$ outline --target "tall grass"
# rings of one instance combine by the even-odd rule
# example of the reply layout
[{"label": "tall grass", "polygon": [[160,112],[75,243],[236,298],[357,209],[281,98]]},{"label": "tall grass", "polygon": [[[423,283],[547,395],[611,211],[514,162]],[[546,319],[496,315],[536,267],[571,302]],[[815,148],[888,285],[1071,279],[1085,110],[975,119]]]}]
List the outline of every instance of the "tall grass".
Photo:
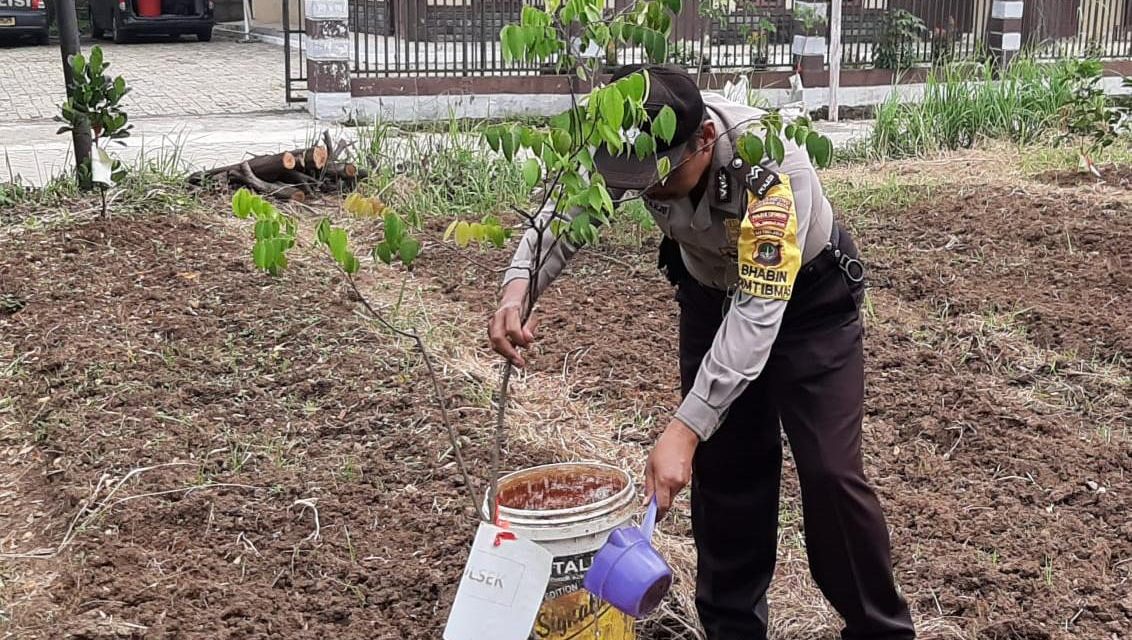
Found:
[{"label": "tall grass", "polygon": [[1045,63],[1023,58],[1017,60],[1005,70],[998,70],[993,63],[948,65],[933,70],[926,81],[924,98],[921,103],[904,103],[895,94],[878,108],[876,125],[869,144],[871,153],[879,157],[899,158],[969,147],[989,138],[1027,144],[1038,142],[1058,129],[1066,106],[1072,103],[1082,82],[1083,66],[1089,61],[1073,60]]},{"label": "tall grass", "polygon": [[518,205],[526,206],[531,194],[524,184],[518,164],[491,152],[483,141],[478,123],[451,118],[445,132],[423,133],[401,133],[381,123],[359,130],[359,145],[371,168],[371,178],[362,189],[373,192],[400,211],[416,227],[435,217],[477,219],[489,214],[499,215]]}]

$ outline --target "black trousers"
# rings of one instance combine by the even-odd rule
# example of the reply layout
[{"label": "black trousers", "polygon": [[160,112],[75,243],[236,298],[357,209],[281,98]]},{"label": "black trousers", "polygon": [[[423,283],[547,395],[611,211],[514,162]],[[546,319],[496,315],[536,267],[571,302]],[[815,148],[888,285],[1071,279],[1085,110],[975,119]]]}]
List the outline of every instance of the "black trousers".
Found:
[{"label": "black trousers", "polygon": [[[765,640],[768,623],[766,594],[775,567],[781,461],[780,423],[789,441],[800,479],[806,546],[812,575],[824,595],[846,621],[842,639],[908,640],[915,636],[907,605],[897,592],[892,575],[889,537],[882,509],[862,470],[861,439],[864,385],[862,329],[859,310],[864,293],[864,284],[849,282],[829,249],[803,266],[765,370],[732,405],[723,425],[697,449],[693,463],[692,526],[698,553],[697,608],[709,640]],[[683,394],[687,394],[727,310],[727,294],[686,277],[679,282],[677,297],[680,304],[680,363]],[[840,232],[840,250],[855,257],[858,253],[848,233]]]}]

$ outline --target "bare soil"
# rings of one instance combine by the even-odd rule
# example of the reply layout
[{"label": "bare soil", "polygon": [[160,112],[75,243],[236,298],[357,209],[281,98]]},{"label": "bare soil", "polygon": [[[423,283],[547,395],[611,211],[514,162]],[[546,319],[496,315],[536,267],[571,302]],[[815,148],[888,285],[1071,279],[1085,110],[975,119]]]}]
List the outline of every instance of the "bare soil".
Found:
[{"label": "bare soil", "polygon": [[[286,275],[272,279],[250,264],[250,230],[206,214],[82,222],[63,228],[0,234],[0,554],[26,554],[56,547],[105,475],[98,514],[80,518],[69,545],[47,560],[4,556],[0,568],[0,626],[18,638],[439,638],[474,527],[473,511],[442,433],[420,362],[408,347],[372,329],[328,262],[301,252]],[[953,186],[925,188],[911,207],[874,208],[846,215],[869,268],[866,466],[890,518],[898,579],[921,622],[922,637],[991,640],[1132,638],[1132,364],[1132,268],[1125,253],[1132,240],[1128,197],[1083,190]],[[653,269],[655,244],[586,251],[542,302],[530,377],[569,381],[573,398],[604,411],[641,415],[606,437],[647,445],[665,423],[677,401],[676,308],[670,287]],[[475,255],[476,265],[439,242],[434,229],[412,282],[486,358],[483,326],[492,305],[502,253]],[[478,374],[446,368],[444,376],[479,476],[491,417],[465,380]],[[507,469],[553,460],[549,448],[516,443],[507,450]],[[783,632],[794,640],[837,637],[834,627]],[[679,513],[663,525],[669,535],[690,535]],[[788,465],[786,510],[797,504],[797,488]],[[772,601],[779,615],[800,603],[786,595]],[[643,638],[672,637],[655,626],[645,626]],[[111,498],[106,489],[142,467]]]},{"label": "bare soil", "polygon": [[1099,185],[1122,189],[1132,189],[1132,167],[1124,165],[1116,165],[1111,164],[1097,167],[1101,174],[1099,178],[1093,174],[1080,171],[1068,170],[1054,170],[1048,171],[1038,176],[1039,179],[1054,185],[1065,187],[1082,186],[1095,186]]}]

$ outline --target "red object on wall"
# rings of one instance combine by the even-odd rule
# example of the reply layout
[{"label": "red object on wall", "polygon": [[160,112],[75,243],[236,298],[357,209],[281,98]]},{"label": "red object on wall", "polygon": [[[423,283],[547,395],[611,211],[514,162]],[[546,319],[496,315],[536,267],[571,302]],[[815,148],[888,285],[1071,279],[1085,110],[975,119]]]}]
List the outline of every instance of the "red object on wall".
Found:
[{"label": "red object on wall", "polygon": [[161,15],[161,0],[137,0],[138,14],[142,17],[156,17]]}]

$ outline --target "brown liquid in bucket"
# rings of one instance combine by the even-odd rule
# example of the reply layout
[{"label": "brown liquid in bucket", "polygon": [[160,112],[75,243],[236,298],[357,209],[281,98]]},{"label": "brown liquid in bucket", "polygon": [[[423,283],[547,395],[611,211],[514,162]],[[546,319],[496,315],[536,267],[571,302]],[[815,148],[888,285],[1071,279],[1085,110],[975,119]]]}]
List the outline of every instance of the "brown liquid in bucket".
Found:
[{"label": "brown liquid in bucket", "polygon": [[508,517],[507,511],[516,512],[519,523],[515,528],[521,536],[525,527],[530,527],[546,540],[544,544],[554,555],[549,583],[528,640],[635,640],[634,620],[593,596],[583,588],[584,575],[592,565],[594,556],[613,527],[626,525],[633,510],[631,480],[625,472],[605,465],[586,463],[564,463],[526,469],[510,475],[500,482],[497,498],[504,520]]},{"label": "brown liquid in bucket", "polygon": [[612,472],[590,468],[555,468],[523,475],[508,481],[499,488],[499,505],[507,508],[531,511],[544,511],[566,509],[588,505],[613,497],[625,487],[623,478]]}]

